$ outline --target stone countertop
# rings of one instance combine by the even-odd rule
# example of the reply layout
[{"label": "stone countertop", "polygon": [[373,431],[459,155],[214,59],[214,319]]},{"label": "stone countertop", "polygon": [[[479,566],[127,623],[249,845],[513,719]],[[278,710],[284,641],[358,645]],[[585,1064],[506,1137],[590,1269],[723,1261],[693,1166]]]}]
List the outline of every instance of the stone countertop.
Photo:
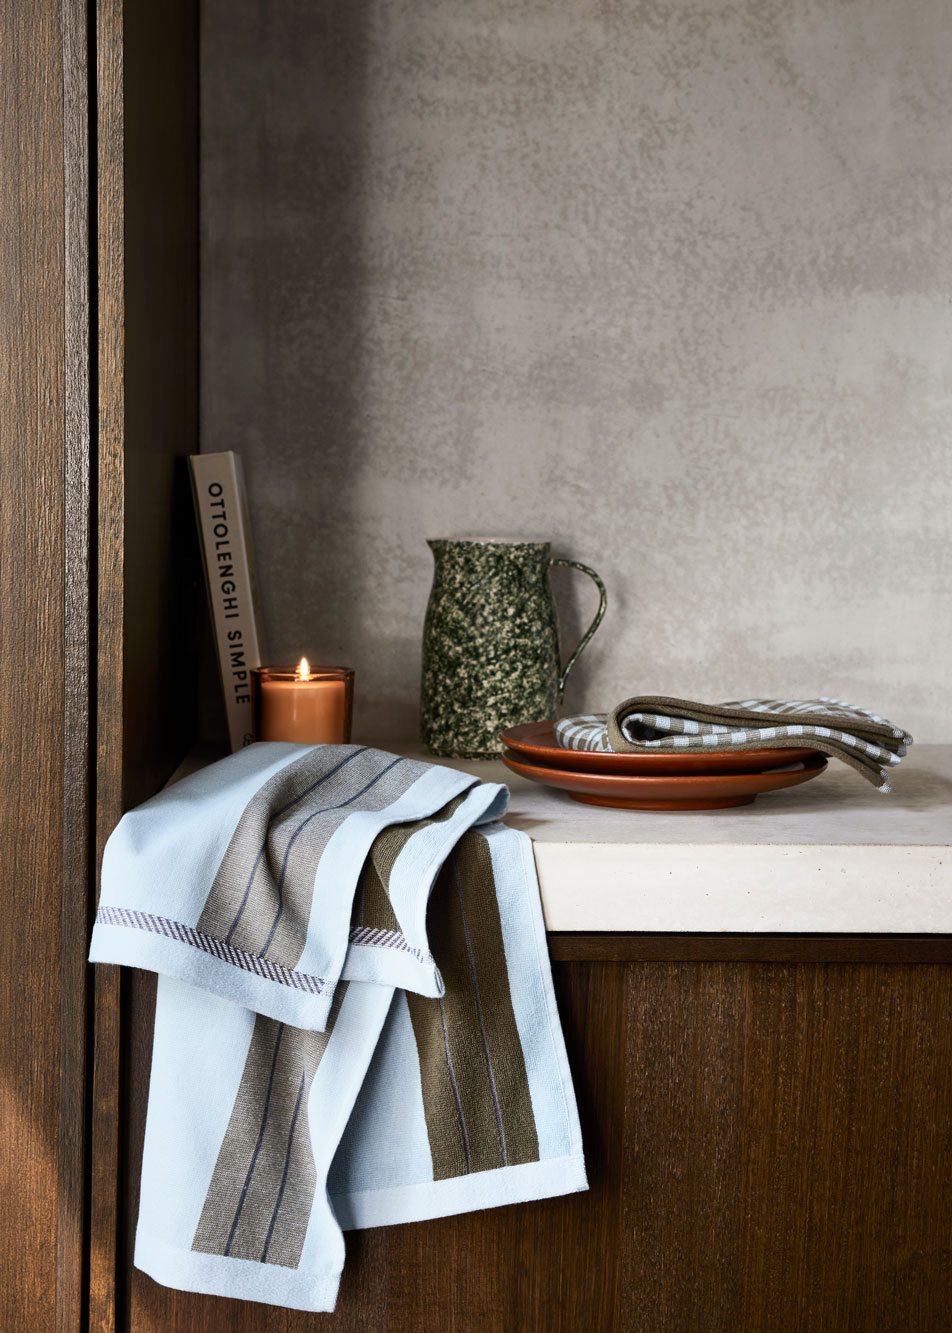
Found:
[{"label": "stone countertop", "polygon": [[454,767],[509,786],[512,798],[507,822],[532,836],[547,926],[550,931],[873,933],[952,933],[952,746],[914,745],[892,778],[893,791],[885,796],[834,759],[820,777],[799,787],[760,796],[751,805],[717,811],[659,812],[617,810],[578,803],[566,793],[545,789],[509,771],[500,761],[439,760],[418,744],[374,741],[382,749]]}]

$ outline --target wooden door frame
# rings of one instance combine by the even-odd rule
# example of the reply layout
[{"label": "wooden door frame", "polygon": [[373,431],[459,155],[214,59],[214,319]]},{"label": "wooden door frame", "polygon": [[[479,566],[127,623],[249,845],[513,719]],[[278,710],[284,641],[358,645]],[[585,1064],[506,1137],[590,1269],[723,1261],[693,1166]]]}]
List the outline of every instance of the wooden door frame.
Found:
[{"label": "wooden door frame", "polygon": [[121,1267],[122,1127],[122,992],[118,968],[89,969],[86,959],[101,848],[124,809],[154,791],[179,760],[193,728],[188,573],[183,574],[182,456],[197,449],[197,0],[16,0],[0,8],[0,706],[0,884],[5,910],[0,946],[0,1185],[5,1203],[0,1219],[0,1328],[65,1332],[116,1328]]},{"label": "wooden door frame", "polygon": [[90,751],[92,656],[91,607],[91,449],[88,21],[86,0],[31,0],[30,4],[6,5],[0,14],[0,395],[0,628],[4,666],[0,676],[0,847],[4,871],[3,993],[0,1002],[0,1056],[3,1072],[2,1182],[0,1323],[5,1328],[79,1329],[83,1322],[84,1132],[86,1001],[85,944],[90,906],[93,779]]},{"label": "wooden door frame", "polygon": [[[97,612],[95,861],[98,875],[105,842],[123,812],[123,630],[125,533],[123,331],[124,327],[123,130],[123,0],[98,0],[96,18],[97,295],[98,299],[97,378]],[[93,1001],[89,1178],[88,1327],[108,1333],[116,1327],[117,1254],[120,1223],[118,1201],[121,1120],[120,1059],[122,982],[119,968],[96,968],[91,982]]]}]

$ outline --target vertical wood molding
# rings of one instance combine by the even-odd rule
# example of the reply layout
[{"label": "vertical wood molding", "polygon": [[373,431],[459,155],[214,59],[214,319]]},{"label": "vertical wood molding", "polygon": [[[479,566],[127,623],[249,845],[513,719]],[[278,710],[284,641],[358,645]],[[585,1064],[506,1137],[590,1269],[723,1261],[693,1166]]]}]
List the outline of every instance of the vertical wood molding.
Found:
[{"label": "vertical wood molding", "polygon": [[88,936],[92,892],[90,734],[92,667],[90,530],[91,526],[90,234],[88,10],[86,0],[61,0],[63,99],[64,257],[65,261],[63,341],[65,361],[64,504],[64,767],[65,777],[62,816],[61,982],[58,1169],[56,1248],[56,1333],[69,1333],[82,1327],[84,1312],[85,1096],[87,988],[88,969],[83,945]]},{"label": "vertical wood molding", "polygon": [[4,669],[0,676],[0,837],[4,928],[0,941],[0,1198],[0,1327],[6,1330],[79,1330],[83,1323],[85,943],[89,893],[89,463],[88,296],[89,288],[86,39],[86,0],[35,0],[30,4],[0,6],[0,411],[0,632]]},{"label": "vertical wood molding", "polygon": [[[68,1333],[124,1327],[125,1260],[122,1045],[123,982],[118,968],[101,968],[92,981],[85,961],[97,865],[125,803],[149,795],[179,760],[190,724],[183,698],[168,691],[163,671],[168,645],[185,643],[181,523],[175,500],[176,456],[196,449],[197,141],[194,0],[123,5],[122,0],[35,0],[0,6],[0,551],[0,854],[4,929],[0,937],[0,1194],[0,1330]],[[124,85],[128,15],[135,35],[132,90]],[[125,456],[129,401],[135,404],[132,467]],[[124,152],[132,124],[134,172],[127,172]],[[135,336],[126,328],[127,306],[135,313]],[[132,279],[126,268],[127,243],[135,261]]]},{"label": "vertical wood molding", "polygon": [[64,287],[63,102],[59,0],[38,0],[32,5],[0,5],[0,375],[0,632],[4,669],[0,676],[0,835],[4,929],[0,938],[0,967],[5,983],[0,999],[0,1271],[0,1326],[5,1330],[52,1327],[55,1315],[60,983],[60,897],[63,869],[61,827],[64,767],[63,438],[65,393],[62,343]]},{"label": "vertical wood molding", "polygon": [[[122,705],[124,498],[123,423],[124,419],[123,348],[124,305],[123,156],[123,0],[99,0],[96,11],[98,334],[97,603],[96,866],[100,866],[104,842],[122,814]],[[117,1255],[120,1148],[120,970],[97,967],[94,982],[94,1012],[89,1261],[89,1328],[100,1333],[110,1333],[116,1326]]]}]

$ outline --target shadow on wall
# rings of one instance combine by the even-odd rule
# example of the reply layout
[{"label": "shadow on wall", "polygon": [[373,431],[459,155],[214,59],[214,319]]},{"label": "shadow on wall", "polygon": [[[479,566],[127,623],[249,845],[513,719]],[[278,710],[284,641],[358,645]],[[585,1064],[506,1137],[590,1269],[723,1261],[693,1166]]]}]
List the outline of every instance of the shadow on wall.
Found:
[{"label": "shadow on wall", "polygon": [[[366,0],[331,0],[318,6],[206,0],[203,23],[202,448],[238,450],[244,459],[269,657],[277,662],[313,661],[353,666],[357,673],[355,732],[385,738],[418,734],[417,686],[426,595],[433,573],[425,538],[447,534],[444,514],[420,514],[412,493],[437,477],[462,491],[470,484],[453,469],[478,446],[478,413],[464,392],[463,424],[417,416],[411,400],[440,396],[432,384],[468,347],[471,314],[445,308],[445,292],[427,287],[435,265],[456,263],[453,236],[442,228],[442,261],[401,224],[379,229],[392,191],[404,217],[416,170],[421,225],[444,187],[431,150],[411,146],[434,120],[418,68],[418,19],[396,8],[385,41],[379,30],[381,7]],[[559,612],[563,666],[592,619],[597,602],[594,588],[576,571],[554,570],[550,578]],[[409,110],[403,131],[391,141],[373,118],[372,93],[397,79],[422,86],[418,126]],[[604,625],[569,677],[564,707],[581,709],[608,633]],[[604,554],[547,531],[554,553],[589,561],[606,575]],[[487,476],[469,498],[476,527],[499,506]],[[426,369],[435,349],[420,332],[437,310],[452,344]],[[609,625],[617,610],[617,590],[610,586]],[[408,439],[400,424],[430,431]],[[505,492],[510,483],[503,477],[491,483]]]},{"label": "shadow on wall", "polygon": [[369,7],[365,0],[231,6],[230,0],[209,0],[204,9],[203,100],[203,450],[236,449],[244,458],[267,641],[272,661],[296,661],[305,653],[312,661],[355,665],[347,628],[365,576],[355,546],[357,478],[368,464],[362,418],[365,322],[360,296],[367,283],[362,232]]}]

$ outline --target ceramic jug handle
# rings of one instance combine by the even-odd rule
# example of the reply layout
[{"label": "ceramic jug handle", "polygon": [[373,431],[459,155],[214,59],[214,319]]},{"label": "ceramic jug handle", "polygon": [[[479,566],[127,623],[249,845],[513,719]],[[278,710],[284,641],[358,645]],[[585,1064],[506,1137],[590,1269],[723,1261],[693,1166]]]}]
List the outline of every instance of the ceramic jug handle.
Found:
[{"label": "ceramic jug handle", "polygon": [[549,565],[575,568],[588,575],[595,583],[599,590],[600,596],[599,606],[595,617],[581,640],[568,660],[559,680],[558,693],[559,702],[561,702],[568,674],[591,639],[602,621],[607,606],[607,594],[605,586],[599,576],[590,568],[576,561],[560,558],[552,558]]}]

